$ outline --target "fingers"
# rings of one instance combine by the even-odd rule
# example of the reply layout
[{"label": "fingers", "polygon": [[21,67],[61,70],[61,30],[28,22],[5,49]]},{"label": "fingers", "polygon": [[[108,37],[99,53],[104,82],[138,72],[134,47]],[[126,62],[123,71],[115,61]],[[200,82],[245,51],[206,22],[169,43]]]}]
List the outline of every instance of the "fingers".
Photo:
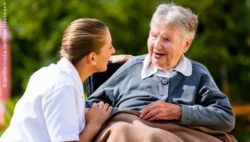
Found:
[{"label": "fingers", "polygon": [[158,115],[160,114],[160,110],[156,109],[155,109],[151,111],[148,111],[145,113],[140,114],[140,117],[145,120],[149,121],[158,120]]},{"label": "fingers", "polygon": [[112,112],[113,108],[112,106],[109,106],[107,110],[108,113],[110,114]]},{"label": "fingers", "polygon": [[122,54],[120,55],[112,55],[109,60],[110,61],[113,63],[125,62],[131,58],[133,58],[133,56],[131,55]]},{"label": "fingers", "polygon": [[126,61],[134,57],[131,55],[125,55],[125,57],[124,57]]},{"label": "fingers", "polygon": [[88,112],[90,108],[85,108],[85,114],[88,113]]},{"label": "fingers", "polygon": [[164,110],[168,109],[164,106],[166,106],[166,103],[162,101],[157,101],[155,102],[154,102],[144,107],[140,112],[140,118],[145,119],[143,120],[151,121],[155,120],[164,119],[163,116],[165,116],[164,111]]},{"label": "fingers", "polygon": [[158,110],[159,108],[157,104],[158,103],[152,103],[148,105],[142,109],[139,113],[140,113],[140,117],[142,118],[146,118],[144,119],[152,117],[153,114],[148,114],[154,110]]},{"label": "fingers", "polygon": [[98,107],[100,108],[104,108],[104,102],[102,101],[98,103]]},{"label": "fingers", "polygon": [[112,111],[112,107],[107,103],[101,102],[98,104],[99,107],[107,111],[111,108]]},{"label": "fingers", "polygon": [[98,106],[97,103],[94,102],[92,105],[92,108],[94,108]]},{"label": "fingers", "polygon": [[151,121],[160,120],[162,119],[160,114],[156,114],[151,117],[147,119],[147,121]]},{"label": "fingers", "polygon": [[97,103],[93,103],[92,108],[98,108],[102,109],[106,111],[110,111],[111,113],[112,109],[112,105],[111,107],[108,103],[105,103],[101,101],[102,102]]},{"label": "fingers", "polygon": [[155,114],[156,115],[161,112],[159,112],[159,109],[158,109],[153,106],[152,107],[148,107],[143,109],[143,110],[140,111],[140,118],[145,119],[143,120],[147,120],[150,119],[152,116],[153,118]]}]

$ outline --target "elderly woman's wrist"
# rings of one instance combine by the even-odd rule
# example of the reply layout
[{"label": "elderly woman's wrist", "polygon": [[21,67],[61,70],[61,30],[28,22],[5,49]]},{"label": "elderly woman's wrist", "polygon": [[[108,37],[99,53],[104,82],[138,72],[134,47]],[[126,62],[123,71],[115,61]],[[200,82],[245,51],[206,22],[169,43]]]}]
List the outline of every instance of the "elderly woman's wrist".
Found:
[{"label": "elderly woman's wrist", "polygon": [[179,120],[181,120],[182,114],[182,110],[181,105],[177,105],[176,119]]}]

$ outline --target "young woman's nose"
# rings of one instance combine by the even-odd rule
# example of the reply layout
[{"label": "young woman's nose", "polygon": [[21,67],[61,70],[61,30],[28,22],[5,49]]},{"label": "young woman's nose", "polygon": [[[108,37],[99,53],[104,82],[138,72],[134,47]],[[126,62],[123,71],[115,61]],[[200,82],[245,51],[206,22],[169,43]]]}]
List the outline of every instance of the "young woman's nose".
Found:
[{"label": "young woman's nose", "polygon": [[112,45],[112,52],[110,53],[114,54],[116,51],[114,47]]}]

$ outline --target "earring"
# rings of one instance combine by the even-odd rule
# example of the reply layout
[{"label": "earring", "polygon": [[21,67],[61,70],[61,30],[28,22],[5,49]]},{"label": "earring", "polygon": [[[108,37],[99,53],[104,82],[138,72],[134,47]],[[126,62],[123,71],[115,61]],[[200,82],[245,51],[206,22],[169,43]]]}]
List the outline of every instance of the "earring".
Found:
[{"label": "earring", "polygon": [[96,66],[96,62],[93,62],[93,65]]}]

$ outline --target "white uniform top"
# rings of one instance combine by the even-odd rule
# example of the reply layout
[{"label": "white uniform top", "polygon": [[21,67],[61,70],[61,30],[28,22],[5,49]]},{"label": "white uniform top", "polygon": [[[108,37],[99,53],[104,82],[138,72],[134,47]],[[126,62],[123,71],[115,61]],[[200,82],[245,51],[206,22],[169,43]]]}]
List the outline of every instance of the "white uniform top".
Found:
[{"label": "white uniform top", "polygon": [[30,79],[26,90],[24,94],[21,98],[16,105],[15,109],[10,125],[2,136],[0,140],[2,142],[44,142],[79,141],[79,134],[83,129],[85,125],[84,112],[85,105],[84,101],[83,92],[83,87],[78,73],[74,67],[66,58],[62,58],[57,64],[51,64],[50,66],[42,68],[33,74]]}]

